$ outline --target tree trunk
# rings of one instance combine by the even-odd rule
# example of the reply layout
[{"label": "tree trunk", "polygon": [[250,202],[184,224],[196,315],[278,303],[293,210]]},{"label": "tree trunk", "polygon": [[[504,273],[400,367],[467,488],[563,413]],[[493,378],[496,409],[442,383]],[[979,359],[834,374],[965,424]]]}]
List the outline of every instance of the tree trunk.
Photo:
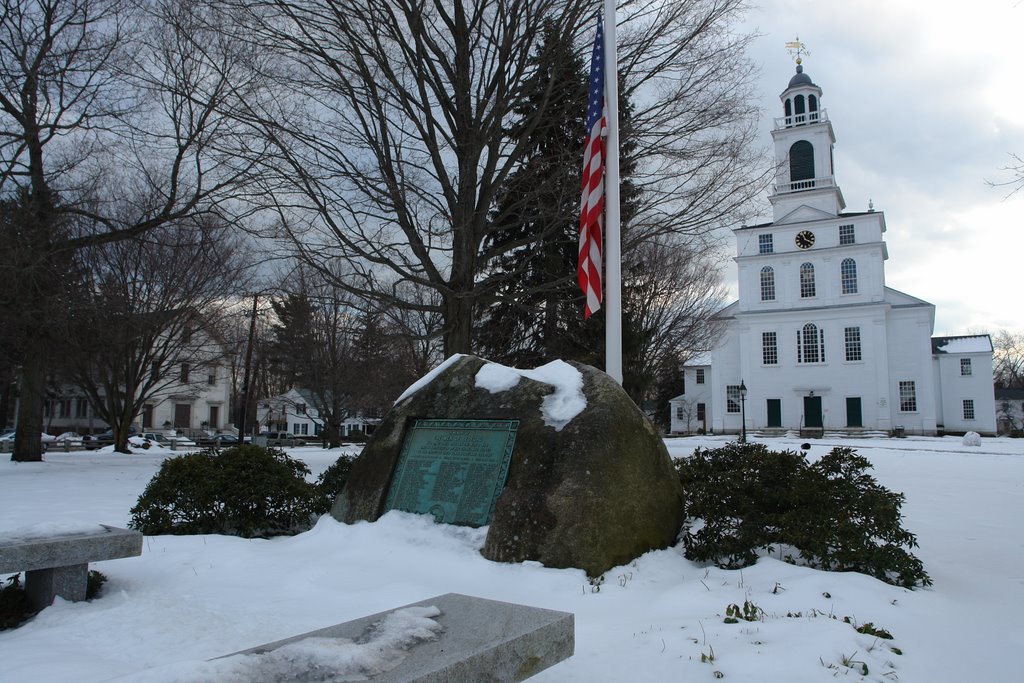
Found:
[{"label": "tree trunk", "polygon": [[446,327],[443,335],[444,345],[444,354],[446,358],[458,353],[467,354],[472,353],[472,321],[473,307],[471,299],[457,294],[451,294],[446,297],[444,302]]},{"label": "tree trunk", "polygon": [[329,449],[338,448],[341,446],[341,423],[336,424],[329,424],[326,430],[326,437]]},{"label": "tree trunk", "polygon": [[40,436],[42,423],[43,403],[45,396],[45,360],[44,353],[40,345],[34,344],[29,346],[24,355],[21,373],[21,387],[17,419],[17,427],[11,460],[18,462],[37,462],[42,461],[43,450]]}]

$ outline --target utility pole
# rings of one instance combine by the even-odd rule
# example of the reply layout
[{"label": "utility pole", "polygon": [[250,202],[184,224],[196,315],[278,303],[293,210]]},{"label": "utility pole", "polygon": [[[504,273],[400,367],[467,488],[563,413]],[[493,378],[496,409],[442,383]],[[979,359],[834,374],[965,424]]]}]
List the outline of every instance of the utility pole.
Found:
[{"label": "utility pole", "polygon": [[253,302],[246,355],[243,380],[241,413],[239,421],[239,436],[240,442],[244,442],[247,425],[247,416],[250,399],[250,385],[252,360],[258,303],[258,293],[253,294]]}]

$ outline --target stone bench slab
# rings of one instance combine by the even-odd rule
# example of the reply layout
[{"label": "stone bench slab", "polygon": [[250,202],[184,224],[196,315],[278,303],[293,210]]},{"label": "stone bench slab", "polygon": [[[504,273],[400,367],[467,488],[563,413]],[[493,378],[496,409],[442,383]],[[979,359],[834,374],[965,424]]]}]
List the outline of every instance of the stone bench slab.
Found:
[{"label": "stone bench slab", "polygon": [[97,524],[95,528],[45,533],[12,533],[0,534],[0,574],[26,572],[25,588],[31,605],[38,610],[50,605],[56,595],[75,602],[86,598],[88,562],[122,558],[141,555],[143,535],[137,531]]},{"label": "stone bench slab", "polygon": [[[368,679],[377,683],[502,683],[522,681],[571,656],[574,651],[574,614],[450,593],[402,607],[437,607],[441,614],[433,618],[444,628],[436,639],[415,644],[394,668]],[[309,638],[341,638],[361,642],[377,623],[396,610],[390,610],[236,653],[240,655],[261,654]],[[271,681],[282,682],[279,670]],[[298,671],[295,681],[306,680]]]}]

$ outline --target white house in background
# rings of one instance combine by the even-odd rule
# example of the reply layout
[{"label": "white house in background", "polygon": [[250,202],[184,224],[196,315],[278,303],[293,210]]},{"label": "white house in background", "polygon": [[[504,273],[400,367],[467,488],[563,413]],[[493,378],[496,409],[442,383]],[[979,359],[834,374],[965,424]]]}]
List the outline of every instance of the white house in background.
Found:
[{"label": "white house in background", "polygon": [[693,432],[700,428],[719,433],[740,433],[745,422],[746,430],[778,432],[797,430],[812,436],[827,431],[934,434],[942,430],[995,433],[991,342],[987,335],[932,338],[935,307],[926,301],[885,286],[884,264],[889,255],[883,237],[887,227],[883,212],[844,212],[845,202],[835,178],[833,163],[834,132],[826,110],[821,107],[822,91],[797,64],[796,73],[781,96],[784,114],[773,123],[776,177],[770,196],[774,222],[736,228],[739,299],[719,313],[727,328],[709,360],[686,367],[684,392],[672,401],[673,431]]},{"label": "white house in background", "polygon": [[[180,362],[172,367],[173,376],[167,384],[143,404],[142,413],[136,419],[134,426],[140,431],[176,429],[179,433],[195,436],[203,432],[234,431],[230,421],[231,380],[224,351],[217,340],[208,339],[201,353],[195,354],[190,362]],[[43,429],[52,434],[67,431],[89,434],[110,429],[110,425],[95,415],[83,391],[68,383],[62,386],[58,395],[48,398],[43,405]]]},{"label": "white house in background", "polygon": [[[307,390],[293,388],[283,394],[259,400],[257,407],[257,421],[261,431],[286,431],[298,436],[317,436],[325,429],[325,423],[316,407],[312,393]],[[379,420],[365,419],[357,415],[348,415],[342,425],[342,438],[358,433],[370,434]]]},{"label": "white house in background", "polygon": [[1020,436],[1024,428],[1024,389],[1016,388],[995,388],[997,430],[1000,434],[1015,435]]},{"label": "white house in background", "polygon": [[[135,426],[139,431],[174,429],[183,434],[194,436],[202,432],[233,431],[230,421],[231,380],[229,370],[223,362],[223,356],[219,356],[222,362],[200,365],[181,363],[175,368],[175,379],[146,402]],[[70,431],[86,434],[109,430],[109,425],[95,414],[82,392],[71,385],[65,385],[58,396],[48,399],[44,404],[44,429],[51,434]]]}]

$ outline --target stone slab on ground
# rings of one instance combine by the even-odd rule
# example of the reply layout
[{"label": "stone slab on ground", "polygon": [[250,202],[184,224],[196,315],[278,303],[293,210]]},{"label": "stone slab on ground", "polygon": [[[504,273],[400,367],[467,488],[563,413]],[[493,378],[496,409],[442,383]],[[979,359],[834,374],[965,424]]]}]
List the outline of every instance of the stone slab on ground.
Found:
[{"label": "stone slab on ground", "polygon": [[571,656],[574,651],[574,614],[458,594],[449,593],[398,608],[235,653],[239,655],[262,654],[308,638],[337,638],[361,642],[376,625],[393,612],[411,607],[436,607],[441,615],[432,618],[444,628],[436,639],[416,643],[394,668],[368,679],[377,683],[508,683],[524,680]]}]

